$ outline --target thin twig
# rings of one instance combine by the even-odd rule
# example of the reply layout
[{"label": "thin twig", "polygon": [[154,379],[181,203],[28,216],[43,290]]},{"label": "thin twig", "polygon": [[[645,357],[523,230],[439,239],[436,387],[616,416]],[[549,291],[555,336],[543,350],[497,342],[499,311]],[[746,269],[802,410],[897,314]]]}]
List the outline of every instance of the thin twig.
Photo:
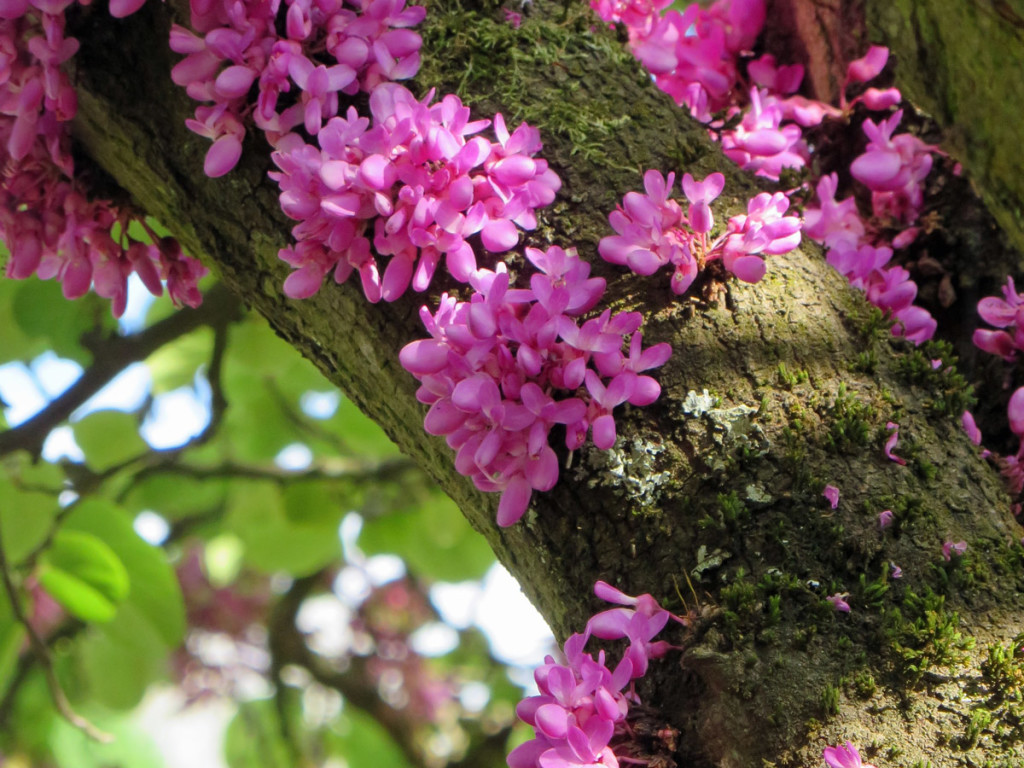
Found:
[{"label": "thin twig", "polygon": [[94,356],[93,362],[67,390],[34,416],[16,427],[0,433],[0,457],[21,449],[27,450],[34,457],[39,455],[47,435],[131,363],[143,361],[159,348],[200,327],[210,325],[216,327],[239,316],[241,309],[240,301],[218,284],[208,292],[201,307],[193,310],[183,309],[139,333],[123,337],[116,337],[94,342],[91,346]]},{"label": "thin twig", "polygon": [[22,607],[5,552],[2,537],[2,530],[0,530],[0,568],[4,589],[11,604],[12,611],[17,621],[25,627],[34,653],[43,670],[52,699],[57,710],[64,719],[92,739],[101,743],[111,743],[114,737],[96,727],[88,720],[73,710],[56,676],[49,648],[29,621]]}]

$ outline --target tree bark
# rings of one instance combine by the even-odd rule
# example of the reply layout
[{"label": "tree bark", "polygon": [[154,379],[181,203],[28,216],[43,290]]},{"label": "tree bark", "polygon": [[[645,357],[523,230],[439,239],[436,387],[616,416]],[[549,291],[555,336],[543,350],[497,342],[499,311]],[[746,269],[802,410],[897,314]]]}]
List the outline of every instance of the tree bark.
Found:
[{"label": "tree bark", "polygon": [[[597,606],[590,587],[601,578],[631,592],[651,592],[672,610],[693,612],[688,632],[670,638],[686,650],[653,665],[642,694],[680,734],[680,766],[819,765],[822,746],[851,739],[881,768],[930,760],[936,765],[981,764],[985,756],[1012,761],[1021,757],[1006,696],[979,666],[991,647],[1020,632],[1022,565],[1016,526],[997,473],[981,459],[956,424],[948,380],[907,344],[894,340],[813,246],[771,261],[767,278],[756,286],[732,284],[717,304],[674,297],[665,279],[624,276],[597,257],[596,242],[609,232],[606,215],[648,168],[702,175],[717,169],[728,177],[720,219],[738,212],[755,185],[729,165],[698,126],[654,88],[614,35],[605,31],[584,5],[563,6],[534,0],[520,30],[505,23],[498,5],[428,2],[423,69],[412,90],[456,91],[483,118],[500,109],[512,125],[525,118],[542,129],[545,156],[563,179],[563,189],[526,244],[575,246],[608,282],[612,306],[643,311],[645,342],[670,341],[674,357],[656,373],[664,392],[657,404],[618,415],[620,439],[612,451],[580,450],[552,492],[538,495],[523,522],[503,531],[494,524],[497,495],[482,494],[454,470],[451,450],[423,432],[415,381],[397,363],[400,346],[424,335],[416,312],[445,286],[390,304],[369,305],[355,284],[325,285],[314,298],[293,302],[280,292],[288,268],[276,258],[292,226],[277,205],[267,146],[251,137],[239,168],[220,180],[206,179],[201,166],[207,144],[183,127],[195,105],[168,78],[175,59],[165,45],[172,14],[184,21],[181,3],[153,4],[124,22],[89,13],[80,20],[78,143],[94,165],[159,220],[366,412],[454,498],[561,637],[580,629]],[[1000,178],[971,133],[962,134],[965,166],[981,178]],[[994,214],[1014,241],[1013,192],[994,187],[986,199],[1010,202]],[[900,424],[900,467],[883,454],[889,420]],[[968,556],[946,564],[941,544],[964,539]],[[849,591],[852,613],[838,616],[824,597]],[[842,501],[834,512],[820,494],[826,482],[841,487]],[[916,59],[913,44],[892,31],[900,62]],[[1013,150],[1003,133],[983,134],[1001,154]],[[888,507],[898,523],[883,535],[876,516]],[[972,709],[995,712],[973,735]],[[957,650],[956,632],[975,638],[975,648]],[[890,579],[890,561],[903,567],[902,581]],[[874,19],[877,2],[865,2],[865,18]]]}]

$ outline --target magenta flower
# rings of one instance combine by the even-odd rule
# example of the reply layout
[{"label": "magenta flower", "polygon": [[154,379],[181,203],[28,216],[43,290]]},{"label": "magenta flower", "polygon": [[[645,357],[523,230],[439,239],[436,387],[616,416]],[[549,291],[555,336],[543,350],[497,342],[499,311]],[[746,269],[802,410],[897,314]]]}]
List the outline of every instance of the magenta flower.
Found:
[{"label": "magenta flower", "polygon": [[891,571],[890,574],[892,579],[898,579],[902,578],[903,574],[902,568],[891,562],[889,563]]},{"label": "magenta flower", "polygon": [[852,610],[846,599],[849,595],[849,593],[836,593],[825,598],[833,607],[837,612],[848,613]]},{"label": "magenta flower", "polygon": [[970,411],[966,410],[962,413],[961,420],[962,427],[973,444],[980,445],[982,438],[982,434],[975,422],[973,415]]},{"label": "magenta flower", "polygon": [[828,500],[832,509],[836,509],[839,503],[840,493],[839,489],[835,486],[829,484],[824,487],[822,495]]},{"label": "magenta flower", "polygon": [[978,313],[985,322],[1002,330],[976,329],[973,336],[974,344],[985,351],[1001,356],[1008,362],[1013,362],[1019,350],[1024,348],[1024,294],[1017,294],[1012,276],[1007,278],[1007,282],[1003,289],[1005,300],[994,297],[986,297],[980,300],[977,307]]},{"label": "magenta flower", "polygon": [[891,431],[891,433],[886,441],[884,450],[887,458],[901,465],[906,465],[906,460],[894,454],[893,451],[898,443],[899,433],[899,425],[892,421],[886,423],[886,429]]},{"label": "magenta flower", "polygon": [[829,746],[824,749],[823,758],[829,768],[876,768],[872,765],[863,763],[857,749],[851,742],[847,741],[845,747],[835,746]]},{"label": "magenta flower", "polygon": [[965,552],[967,548],[967,542],[963,540],[955,543],[948,539],[942,546],[943,559],[948,562],[951,561],[953,555],[962,556]]},{"label": "magenta flower", "polygon": [[894,519],[894,515],[891,510],[886,509],[879,513],[878,522],[880,530],[884,530],[892,524]]},{"label": "magenta flower", "polygon": [[705,234],[713,228],[713,217],[709,206],[721,193],[724,188],[724,175],[720,173],[712,173],[699,183],[687,172],[682,178],[682,188],[686,197],[690,203],[687,214],[691,229],[698,234]]}]

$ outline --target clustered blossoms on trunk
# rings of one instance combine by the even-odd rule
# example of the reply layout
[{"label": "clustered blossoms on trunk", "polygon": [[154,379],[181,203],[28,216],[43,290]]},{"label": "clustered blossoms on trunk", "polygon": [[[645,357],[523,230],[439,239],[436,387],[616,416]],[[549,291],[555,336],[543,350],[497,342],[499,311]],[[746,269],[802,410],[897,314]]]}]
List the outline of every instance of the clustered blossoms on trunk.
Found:
[{"label": "clustered blossoms on trunk", "polygon": [[[1024,295],[1017,292],[1013,277],[1009,276],[1003,290],[1003,299],[996,297],[985,297],[978,302],[977,309],[980,318],[998,330],[983,328],[975,329],[972,342],[982,350],[1001,357],[1008,363],[1015,363],[1018,358],[1018,352],[1024,349]],[[1010,429],[1020,442],[1015,455],[999,456],[989,451],[983,451],[984,458],[993,457],[999,466],[1012,493],[1018,497],[1024,490],[1024,386],[1013,391],[1008,403],[1007,412]],[[983,439],[970,412],[964,412],[962,422],[965,430],[976,445]],[[1021,503],[1014,504],[1015,511],[1020,513]]]},{"label": "clustered blossoms on trunk", "polygon": [[[339,95],[372,91],[379,83],[410,78],[419,70],[421,37],[409,28],[422,22],[426,10],[418,6],[404,7],[405,0],[354,0],[346,5],[342,0],[287,0],[283,20],[280,0],[190,0],[191,27],[203,37],[175,24],[170,37],[170,49],[187,57],[172,69],[172,79],[198,101],[213,103],[198,107],[189,129],[214,141],[206,156],[204,171],[211,177],[223,176],[239,162],[247,119],[264,132],[272,146],[300,124],[314,137],[324,122],[339,113]],[[249,96],[254,83],[259,91],[255,105]]]},{"label": "clustered blossoms on trunk", "polygon": [[709,243],[708,235],[715,222],[709,206],[724,188],[724,176],[719,173],[710,174],[703,182],[696,182],[688,173],[683,176],[682,188],[690,204],[686,216],[677,202],[667,196],[674,183],[674,173],[669,173],[667,179],[653,169],[644,175],[646,196],[635,192],[627,193],[622,204],[608,218],[617,235],[603,238],[599,245],[599,253],[608,262],[627,266],[639,275],[651,275],[667,263],[673,265],[670,287],[677,295],[686,292],[700,272],[710,263],[720,260],[727,271],[744,282],[755,283],[761,280],[767,270],[762,256],[784,254],[796,248],[800,241],[800,219],[785,215],[790,201],[783,193],[760,193],[748,202],[748,214],[731,217],[725,233]]},{"label": "clustered blossoms on trunk", "polygon": [[[582,322],[604,294],[604,280],[588,278],[589,268],[571,248],[527,249],[526,257],[537,270],[527,288],[512,288],[504,263],[479,265],[478,248],[493,255],[517,247],[521,230],[536,228],[536,210],[552,203],[562,182],[542,158],[539,131],[524,123],[510,133],[500,113],[493,120],[494,140],[480,135],[492,122],[474,119],[455,95],[417,100],[407,89],[389,80],[410,77],[418,70],[420,37],[409,28],[423,18],[423,8],[404,8],[404,0],[377,0],[346,6],[339,0],[287,0],[281,3],[192,0],[192,25],[203,37],[176,26],[170,46],[186,56],[172,75],[197,100],[213,103],[199,107],[189,127],[213,140],[204,165],[209,176],[226,174],[239,160],[247,120],[263,130],[272,147],[282,210],[298,223],[292,230],[296,243],[278,254],[295,269],[283,284],[286,296],[303,299],[316,293],[329,274],[340,284],[357,272],[368,301],[395,301],[409,288],[426,291],[443,256],[450,276],[471,287],[468,302],[442,295],[438,310],[420,312],[433,339],[414,342],[401,351],[400,362],[421,381],[419,400],[432,406],[424,425],[432,434],[444,434],[456,454],[455,467],[483,490],[500,492],[498,524],[511,525],[523,516],[534,490],[549,490],[559,478],[558,461],[547,440],[555,423],[566,426],[568,449],[580,448],[590,431],[596,446],[609,449],[617,439],[612,410],[620,404],[648,405],[660,395],[660,386],[641,372],[664,364],[671,351],[665,343],[643,351],[639,313],[605,313]],[[369,93],[369,116],[361,114],[342,99],[361,90]]]},{"label": "clustered blossoms on trunk", "polygon": [[[164,281],[175,303],[197,306],[201,299],[196,283],[207,271],[199,262],[183,254],[174,238],[158,238],[146,225],[141,215],[129,207],[91,198],[86,185],[77,177],[71,150],[70,122],[77,112],[77,97],[65,68],[79,48],[79,41],[65,34],[65,12],[73,6],[90,4],[84,0],[6,0],[0,4],[0,169],[0,238],[11,252],[5,275],[20,280],[35,274],[42,279],[58,279],[66,299],[79,298],[91,289],[111,301],[113,314],[120,317],[127,304],[127,279],[134,271],[153,294],[162,295]],[[117,18],[136,12],[144,0],[111,0],[109,10]],[[149,235],[148,243],[129,234],[129,226],[137,221]]]},{"label": "clustered blossoms on trunk", "polygon": [[[668,0],[591,0],[591,5],[605,22],[625,24],[634,55],[648,68],[659,87],[708,127],[712,138],[721,141],[724,153],[746,171],[777,181],[784,172],[806,169],[813,154],[820,159],[824,134],[817,129],[826,119],[849,120],[857,103],[873,111],[887,111],[901,103],[899,90],[868,88],[851,100],[846,90],[877,78],[887,64],[888,50],[877,45],[849,65],[838,107],[796,95],[805,71],[800,64],[779,66],[771,53],[753,59],[752,51],[765,21],[765,0],[718,0],[705,7],[693,4],[683,12],[666,9]],[[927,311],[913,304],[918,288],[904,268],[889,264],[895,248],[907,247],[918,234],[917,222],[923,206],[923,185],[937,148],[908,133],[893,135],[902,119],[902,110],[877,124],[868,118],[862,123],[869,145],[844,174],[842,185],[863,184],[871,193],[871,214],[861,211],[853,195],[838,203],[835,199],[840,184],[839,169],[824,168],[816,186],[811,178],[787,195],[816,188],[819,206],[807,208],[803,231],[828,249],[828,260],[874,304],[894,317],[893,333],[920,344],[934,335],[936,323]],[[649,231],[630,235],[629,251],[623,253],[624,228],[638,221],[623,221],[623,209],[612,214],[612,225],[621,237],[607,239],[601,255],[648,275],[651,261],[643,251],[658,253],[660,264],[675,263],[673,289],[683,292],[703,265],[687,234],[665,233],[679,225],[667,223],[676,213],[663,207],[659,217],[648,217],[639,227]],[[726,244],[722,255],[726,268],[742,280],[754,283],[764,271],[753,254],[773,254],[773,250],[744,250],[735,270],[729,263],[730,246]],[[789,205],[772,200],[780,218]],[[658,197],[644,179],[653,202]]]},{"label": "clustered blossoms on trunk", "polygon": [[[645,763],[636,757],[630,720],[630,707],[641,703],[632,683],[645,675],[650,660],[661,658],[675,646],[654,639],[671,619],[686,623],[662,608],[650,594],[632,597],[599,580],[595,585],[595,594],[603,600],[621,606],[596,614],[588,622],[584,633],[571,635],[564,645],[564,663],[548,656],[534,674],[540,694],[523,699],[516,709],[517,717],[535,729],[534,738],[518,746],[507,756],[509,768],[618,768],[620,762]],[[628,648],[612,671],[603,650],[595,657],[583,651],[590,636],[605,640],[629,640]]]},{"label": "clustered blossoms on trunk", "polygon": [[589,430],[596,447],[609,450],[617,439],[612,409],[624,403],[640,406],[652,404],[661,394],[657,381],[641,372],[663,365],[672,352],[664,343],[643,350],[639,312],[604,313],[583,323],[578,319],[596,305],[606,289],[603,278],[589,278],[590,267],[574,251],[552,246],[544,252],[528,247],[525,255],[538,271],[530,277],[529,288],[511,288],[504,263],[494,271],[479,269],[469,278],[474,292],[468,303],[443,294],[439,309],[432,316],[425,306],[420,313],[431,338],[410,343],[400,353],[401,364],[421,381],[417,399],[431,406],[424,424],[430,434],[444,435],[456,453],[455,467],[481,490],[502,492],[497,515],[498,525],[508,526],[519,520],[527,509],[533,490],[549,491],[558,480],[559,462],[549,443],[549,433],[556,424],[566,425],[566,446],[570,451],[583,446]]},{"label": "clustered blossoms on trunk", "polygon": [[[510,135],[500,114],[494,119],[495,142],[477,135],[489,121],[471,121],[469,111],[454,94],[431,105],[432,92],[421,102],[399,84],[381,84],[369,96],[373,125],[350,108],[346,118],[332,118],[318,135],[319,151],[292,133],[280,141],[273,158],[281,172],[270,174],[280,183],[282,209],[301,223],[292,230],[298,244],[281,252],[281,257],[298,269],[285,281],[284,292],[295,299],[315,294],[329,271],[340,284],[357,270],[366,296],[371,302],[397,300],[410,285],[419,292],[427,289],[443,254],[452,277],[466,283],[477,268],[476,254],[466,238],[478,233],[486,252],[505,252],[519,243],[517,226],[532,230],[536,225],[535,210],[552,202],[561,182],[544,160],[534,157],[541,146],[538,130],[523,123]],[[377,258],[382,256],[390,256],[382,276]]]}]

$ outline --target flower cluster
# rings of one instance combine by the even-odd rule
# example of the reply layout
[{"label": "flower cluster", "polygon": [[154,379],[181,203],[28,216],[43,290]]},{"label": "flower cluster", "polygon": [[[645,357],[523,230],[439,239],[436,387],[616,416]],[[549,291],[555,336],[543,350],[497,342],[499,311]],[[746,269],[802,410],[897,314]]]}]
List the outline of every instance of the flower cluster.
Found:
[{"label": "flower cluster", "polygon": [[[980,349],[1003,358],[1008,363],[1016,362],[1019,351],[1024,349],[1024,294],[1017,293],[1013,276],[1008,276],[1003,291],[1004,299],[992,296],[981,299],[976,307],[982,320],[1000,330],[981,328],[974,330],[973,343]],[[1016,495],[1024,492],[1024,386],[1014,391],[1009,400],[1007,413],[1010,429],[1021,443],[1015,455],[997,458],[1012,493]],[[981,443],[982,436],[970,412],[965,411],[962,417],[962,424],[970,439],[977,445]],[[994,455],[983,450],[982,457]]]},{"label": "flower cluster", "polygon": [[[280,183],[282,210],[301,223],[292,230],[298,244],[281,252],[281,258],[297,269],[285,282],[285,294],[297,299],[315,294],[329,271],[339,283],[358,270],[367,299],[395,301],[411,283],[416,291],[425,291],[443,254],[451,275],[465,283],[477,268],[475,252],[466,238],[479,232],[481,244],[490,252],[504,252],[519,243],[518,226],[530,230],[536,226],[535,209],[550,204],[561,184],[545,160],[533,157],[541,147],[538,130],[523,123],[510,135],[500,114],[493,120],[497,142],[476,136],[489,121],[471,121],[469,110],[452,94],[431,105],[431,93],[420,103],[408,90],[396,84],[381,84],[369,96],[373,125],[350,109],[346,118],[333,117],[318,134],[319,149],[306,144],[296,133],[283,138],[272,158],[281,171],[270,175]],[[381,276],[376,256],[370,252],[371,239],[375,254],[391,256]]]},{"label": "flower cluster", "polygon": [[[207,152],[204,169],[209,177],[223,176],[238,163],[246,130],[245,121],[249,115],[273,144],[301,124],[310,135],[317,135],[325,121],[339,113],[339,95],[373,90],[379,83],[410,78],[419,70],[421,37],[409,28],[421,23],[426,10],[418,6],[405,7],[405,0],[320,0],[286,0],[285,4],[260,0],[191,0],[191,25],[202,37],[176,24],[170,35],[170,49],[187,56],[172,69],[172,79],[203,105],[196,108],[195,119],[187,121],[190,129],[214,142]],[[253,107],[251,95],[254,85],[258,92]]]},{"label": "flower cluster", "polygon": [[703,269],[711,262],[721,260],[726,270],[745,282],[758,282],[766,272],[763,256],[785,254],[800,244],[800,219],[785,215],[790,201],[781,193],[761,193],[749,201],[747,214],[731,217],[725,233],[711,242],[708,236],[714,224],[710,205],[724,189],[724,175],[715,172],[699,183],[688,173],[683,176],[682,189],[689,203],[686,215],[676,200],[668,196],[676,179],[672,172],[666,178],[652,169],[643,176],[646,193],[628,192],[622,203],[609,217],[610,224],[618,234],[603,238],[599,244],[599,252],[606,261],[628,267],[638,274],[651,275],[666,265],[672,265],[671,289],[678,294],[684,293]]},{"label": "flower cluster", "polygon": [[978,313],[985,322],[1001,330],[995,330],[979,328],[974,331],[973,342],[978,348],[995,355],[1001,356],[1007,362],[1015,362],[1018,351],[1024,350],[1024,295],[1017,292],[1011,275],[1003,289],[1004,299],[993,297],[986,297],[980,300],[977,306]]},{"label": "flower cluster", "polygon": [[[813,152],[807,130],[827,119],[847,119],[857,103],[877,112],[897,106],[903,98],[897,89],[868,88],[851,100],[846,89],[868,83],[882,72],[888,60],[888,49],[873,45],[864,57],[849,64],[837,107],[796,94],[805,73],[801,65],[779,66],[771,53],[752,59],[749,54],[765,20],[764,0],[717,0],[704,8],[694,3],[683,13],[671,10],[661,15],[666,3],[649,0],[592,0],[591,4],[605,22],[626,24],[633,53],[649,69],[659,86],[709,126],[712,137],[721,140],[724,153],[745,170],[777,181],[784,170],[806,168]],[[806,210],[806,234],[833,251],[829,260],[877,306],[892,313],[897,322],[892,331],[919,343],[932,337],[936,322],[926,310],[913,305],[918,289],[905,269],[887,264],[892,255],[884,233],[892,228],[903,229],[891,242],[896,247],[908,246],[918,234],[916,223],[923,203],[923,185],[937,148],[908,133],[893,135],[903,116],[900,111],[877,123],[866,119],[862,127],[869,140],[866,151],[852,163],[850,174],[871,191],[872,216],[862,216],[853,197],[837,203],[838,175],[826,173],[817,184],[819,207]],[[673,260],[677,267],[674,289],[692,282],[694,255]],[[661,233],[653,234],[651,241],[665,240]],[[675,243],[661,247],[665,252],[678,247]]]},{"label": "flower cluster", "polygon": [[687,107],[698,121],[709,122],[713,113],[730,105],[738,76],[739,55],[752,48],[762,28],[766,13],[764,0],[721,0],[706,7],[693,3],[682,14],[672,9],[661,16],[661,11],[671,3],[646,0],[592,0],[591,5],[607,23],[626,23],[633,53],[653,75],[658,87],[673,97],[677,104]]},{"label": "flower cluster", "polygon": [[449,446],[456,451],[455,468],[482,490],[502,492],[496,521],[504,527],[515,523],[526,512],[533,490],[547,491],[554,486],[559,474],[558,460],[548,441],[554,424],[566,425],[566,445],[571,451],[582,446],[590,430],[596,447],[609,449],[617,439],[612,410],[620,404],[649,405],[661,394],[657,381],[641,372],[663,365],[672,351],[667,343],[643,349],[639,312],[605,313],[585,321],[578,319],[598,302],[606,288],[603,278],[589,278],[590,267],[571,250],[551,246],[545,252],[527,247],[526,256],[538,271],[531,276],[529,288],[511,288],[508,272],[500,262],[496,271],[478,269],[469,278],[475,294],[466,302],[444,294],[434,315],[424,306],[420,315],[431,337],[410,343],[400,352],[400,363],[422,383],[416,397],[430,407],[424,426],[430,434],[445,435]]},{"label": "flower cluster", "polygon": [[[622,607],[596,614],[588,623],[585,633],[572,635],[564,645],[565,662],[559,662],[549,655],[533,675],[541,694],[523,699],[516,709],[518,717],[535,729],[535,737],[514,749],[507,757],[509,768],[618,768],[620,758],[626,758],[630,731],[627,725],[630,703],[640,703],[634,691],[623,692],[629,682],[645,675],[649,660],[663,657],[672,646],[663,641],[651,642],[671,618],[682,621],[665,610],[648,594],[632,597],[603,582],[596,582],[595,595]],[[607,640],[629,639],[629,648],[613,671],[608,668],[603,650],[595,658],[583,650],[591,635]]]},{"label": "flower cluster", "polygon": [[[65,11],[75,0],[24,0],[4,4],[0,11],[0,166],[5,169],[0,181],[0,236],[12,254],[6,268],[7,277],[22,279],[32,275],[61,282],[64,295],[70,299],[84,295],[90,289],[111,300],[114,316],[120,316],[127,302],[127,276],[136,272],[150,291],[160,296],[165,280],[174,302],[196,306],[201,299],[195,284],[206,270],[195,260],[183,255],[176,241],[152,239],[155,245],[129,236],[129,223],[142,220],[135,212],[107,201],[90,199],[83,185],[75,180],[69,126],[78,109],[75,91],[62,67],[78,50],[79,42],[65,34]],[[143,0],[112,0],[109,11],[117,17],[137,11]]]}]

